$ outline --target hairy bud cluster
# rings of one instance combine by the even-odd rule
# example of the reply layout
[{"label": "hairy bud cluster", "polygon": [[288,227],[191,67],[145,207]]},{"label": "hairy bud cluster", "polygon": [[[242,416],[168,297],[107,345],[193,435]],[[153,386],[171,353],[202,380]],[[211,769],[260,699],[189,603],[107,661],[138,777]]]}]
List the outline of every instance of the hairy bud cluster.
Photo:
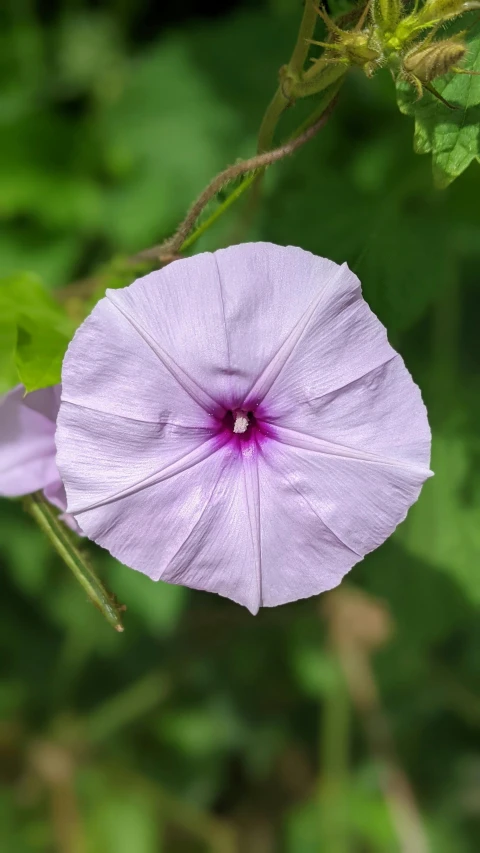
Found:
[{"label": "hairy bud cluster", "polygon": [[[369,78],[381,66],[389,67],[395,79],[404,79],[417,90],[418,98],[422,97],[424,87],[442,100],[432,85],[432,81],[448,73],[476,73],[457,66],[467,56],[467,49],[461,34],[448,39],[435,39],[441,24],[480,6],[480,0],[426,0],[421,8],[406,15],[403,0],[372,0],[372,5],[368,2],[352,28],[343,30],[321,8],[317,10],[327,28],[329,36],[328,41],[314,43],[324,48],[322,56],[317,62],[361,67]],[[345,24],[351,23],[351,15],[344,18]]]}]

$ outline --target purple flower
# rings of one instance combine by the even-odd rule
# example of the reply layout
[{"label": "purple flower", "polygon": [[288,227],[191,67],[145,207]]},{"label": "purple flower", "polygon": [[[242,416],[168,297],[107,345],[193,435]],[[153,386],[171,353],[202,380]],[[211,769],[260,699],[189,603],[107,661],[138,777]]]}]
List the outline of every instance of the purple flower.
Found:
[{"label": "purple flower", "polygon": [[[19,497],[41,489],[49,502],[64,512],[67,505],[65,491],[56,464],[55,429],[60,400],[60,386],[51,387],[25,394],[25,387],[19,385],[0,398],[0,495],[6,497]],[[64,513],[61,517],[73,529],[79,532],[74,518]]]},{"label": "purple flower", "polygon": [[68,506],[87,534],[127,565],[159,579],[225,595],[256,612],[261,605],[272,606],[329,590],[358,560],[385,540],[405,516],[429,474],[430,432],[420,393],[399,356],[388,343],[385,330],[363,300],[358,279],[346,268],[297,248],[260,243],[242,245],[178,261],[119,290],[109,290],[77,332],[64,361],[62,398],[57,431],[58,462],[68,497]]}]

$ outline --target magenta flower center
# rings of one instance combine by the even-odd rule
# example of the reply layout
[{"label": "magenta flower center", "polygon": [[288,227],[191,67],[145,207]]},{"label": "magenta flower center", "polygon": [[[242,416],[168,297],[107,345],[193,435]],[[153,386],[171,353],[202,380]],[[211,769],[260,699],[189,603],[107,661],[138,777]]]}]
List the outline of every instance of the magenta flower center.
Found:
[{"label": "magenta flower center", "polygon": [[222,426],[222,431],[225,431],[243,440],[252,439],[258,428],[258,423],[256,418],[251,410],[238,408],[236,409],[228,409],[221,422]]},{"label": "magenta flower center", "polygon": [[240,407],[228,409],[225,414],[220,420],[220,434],[229,436],[232,441],[237,442],[239,450],[243,452],[248,449],[250,450],[257,446],[271,434],[266,423],[262,420],[249,409]]}]

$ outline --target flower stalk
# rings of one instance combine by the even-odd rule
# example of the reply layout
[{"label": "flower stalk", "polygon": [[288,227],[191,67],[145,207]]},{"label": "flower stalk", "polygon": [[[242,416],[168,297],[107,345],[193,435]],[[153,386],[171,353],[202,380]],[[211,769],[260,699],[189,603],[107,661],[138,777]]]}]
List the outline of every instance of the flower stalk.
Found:
[{"label": "flower stalk", "polygon": [[121,613],[122,607],[118,606],[113,598],[107,591],[90,566],[74,541],[64,524],[58,519],[57,514],[41,493],[35,493],[25,498],[26,508],[31,514],[40,528],[46,535],[59,555],[71,570],[91,601],[104,616],[110,625],[118,632],[123,632]]}]

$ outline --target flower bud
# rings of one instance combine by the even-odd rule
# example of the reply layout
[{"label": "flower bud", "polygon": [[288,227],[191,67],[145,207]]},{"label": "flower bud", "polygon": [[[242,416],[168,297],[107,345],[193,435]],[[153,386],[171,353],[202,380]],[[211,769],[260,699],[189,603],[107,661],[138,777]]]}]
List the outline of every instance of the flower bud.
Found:
[{"label": "flower bud", "polygon": [[341,36],[338,36],[339,51],[345,56],[350,64],[359,66],[363,68],[371,63],[376,63],[380,57],[380,53],[376,46],[371,44],[370,36],[362,32],[355,32],[343,31]]},{"label": "flower bud", "polygon": [[433,43],[426,47],[420,47],[405,56],[403,62],[403,70],[408,74],[412,75],[422,83],[428,83],[448,73],[464,58],[467,52],[467,46],[457,37]]}]

